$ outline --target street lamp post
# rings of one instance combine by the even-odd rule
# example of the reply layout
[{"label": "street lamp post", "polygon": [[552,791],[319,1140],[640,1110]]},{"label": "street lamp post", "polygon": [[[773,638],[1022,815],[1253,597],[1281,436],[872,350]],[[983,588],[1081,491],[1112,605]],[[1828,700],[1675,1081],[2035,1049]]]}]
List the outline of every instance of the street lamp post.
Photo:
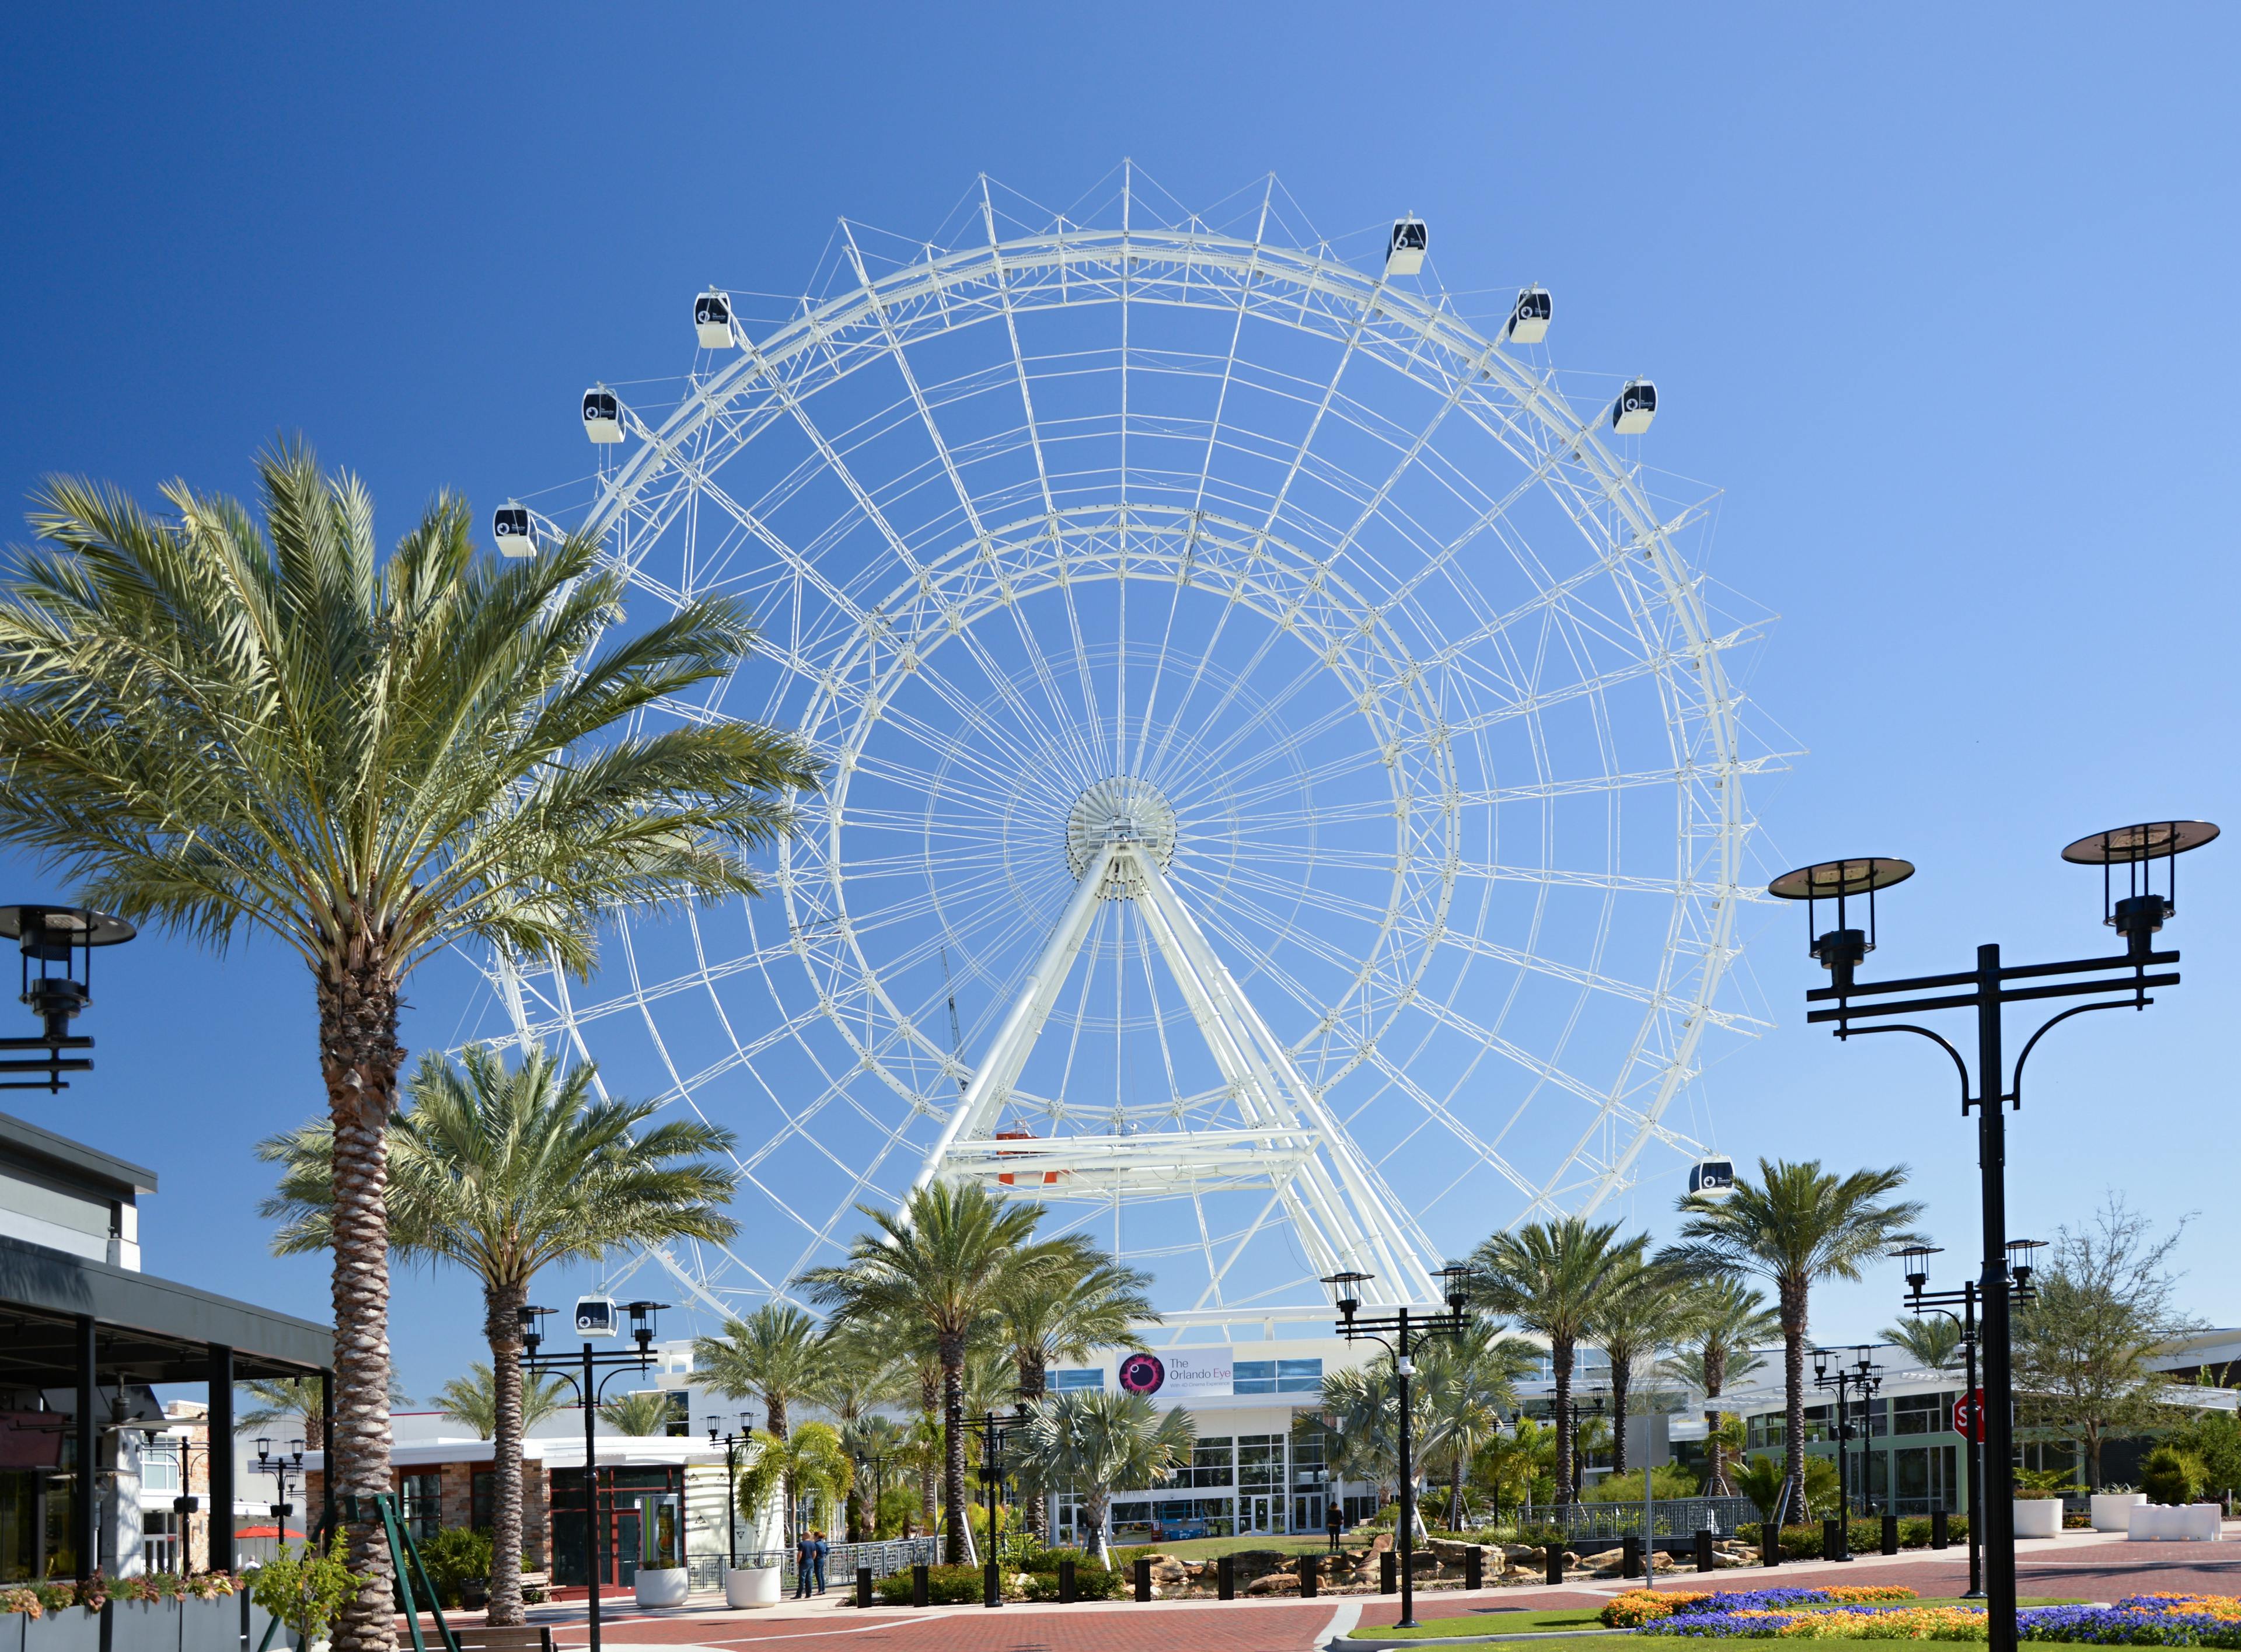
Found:
[{"label": "street lamp post", "polygon": [[868,1453],[859,1459],[870,1468],[873,1482],[873,1495],[868,1528],[868,1541],[878,1542],[881,1504],[884,1490],[884,1468],[895,1458],[893,1453]]},{"label": "street lamp post", "polygon": [[[1943,1248],[1919,1244],[1903,1247],[1899,1253],[1909,1289],[1904,1307],[1917,1319],[1928,1310],[1952,1320],[1959,1328],[1965,1361],[1965,1398],[1976,1409],[1965,1437],[1969,1468],[1969,1587],[1963,1599],[1984,1597],[1981,1562],[1984,1472],[1984,1420],[1978,1399],[1977,1365],[1979,1281],[1966,1279],[1959,1290],[1928,1292],[1928,1258]],[[2009,1292],[2015,1301],[2027,1303],[2036,1299],[2037,1290],[2030,1281],[2030,1253],[2044,1246],[2045,1241],[2010,1240],[2006,1247]]]},{"label": "street lamp post", "polygon": [[739,1415],[738,1430],[724,1434],[721,1417],[711,1417],[707,1426],[710,1445],[722,1445],[726,1453],[727,1564],[730,1569],[738,1570],[736,1540],[736,1503],[737,1449],[752,1440],[752,1414],[744,1412]]},{"label": "street lamp post", "polygon": [[595,1352],[588,1332],[579,1355],[539,1354],[542,1335],[537,1321],[554,1310],[533,1305],[519,1309],[525,1353],[521,1366],[525,1377],[553,1376],[570,1382],[582,1406],[585,1428],[589,1645],[592,1652],[600,1652],[602,1639],[600,1568],[606,1556],[605,1535],[599,1517],[595,1428],[600,1389],[618,1371],[631,1370],[641,1374],[651,1369],[655,1314],[670,1305],[641,1301],[627,1304],[635,1349]]},{"label": "street lamp post", "polygon": [[[11,1059],[0,1059],[0,1074],[32,1073],[38,1077],[0,1079],[0,1089],[34,1088],[57,1093],[70,1087],[62,1074],[90,1071],[94,1064],[87,1055],[65,1057],[64,1051],[91,1051],[93,1039],[69,1033],[69,1023],[90,1004],[91,950],[130,940],[137,931],[123,920],[86,909],[49,905],[0,906],[0,938],[17,940],[21,953],[21,1000],[41,1020],[43,1030],[37,1036],[0,1038],[0,1049]],[[38,1059],[12,1059],[15,1052],[44,1051]]]},{"label": "street lamp post", "polygon": [[[1870,1433],[1864,1402],[1879,1387],[1883,1372],[1871,1361],[1870,1348],[1858,1344],[1850,1349],[1818,1348],[1810,1350],[1815,1364],[1815,1387],[1820,1389],[1836,1389],[1836,1439],[1842,1532],[1836,1553],[1826,1558],[1848,1562],[1854,1558],[1849,1547],[1852,1490],[1846,1446],[1851,1436],[1850,1401],[1856,1392],[1863,1401],[1863,1434]],[[1860,1491],[1864,1497],[1867,1473],[1864,1449],[1860,1467]],[[1841,1355],[1849,1352],[1856,1357],[1850,1366],[1842,1362]],[[1832,1372],[1829,1364],[1832,1356],[1840,1360]]]},{"label": "street lamp post", "polygon": [[[1856,971],[1876,945],[1876,894],[1912,876],[1912,864],[1890,857],[1861,857],[1821,863],[1784,873],[1768,886],[1770,895],[1807,903],[1810,952],[1830,973],[1831,985],[1809,991],[1809,1024],[1831,1023],[1839,1040],[1872,1033],[1908,1032],[1929,1039],[1949,1054],[1961,1080],[1963,1111],[1977,1113],[1982,1208],[1982,1338],[1983,1348],[1985,1463],[2004,1478],[2012,1466],[2011,1375],[2004,1174],[2004,1109],[2020,1107],[2022,1073],[2030,1052],[2053,1026],[2093,1009],[2146,1008],[2151,989],[2178,984],[2178,973],[2150,972],[2178,962],[2177,951],[2155,951],[2153,936],[2175,913],[2176,857],[2213,840],[2219,829],[2208,822],[2170,819],[2142,823],[2082,838],[2062,851],[2064,860],[2104,869],[2104,920],[2126,943],[2121,954],[2033,965],[2004,965],[1997,942],[1978,946],[1974,970],[1875,983],[1856,980]],[[1983,1497],[1989,1652],[2012,1652],[2017,1642],[2013,1502],[1988,1489]],[[2069,997],[2090,999],[2055,1013],[2030,1033],[2010,1069],[2004,1054],[2003,1012],[2007,1005]],[[1859,1026],[1858,1021],[1946,1011],[1974,1011],[1977,1047],[1975,1073],[1955,1044],[1929,1027],[1910,1023]],[[1818,933],[1816,904],[1825,899],[1836,904],[1836,928]],[[2115,897],[2112,871],[2122,865],[2128,873],[2127,894]],[[1867,903],[1865,929],[1851,926],[1851,915],[1863,896]],[[2167,871],[2164,890],[2152,887],[2157,862]]]},{"label": "street lamp post", "polygon": [[982,1433],[981,1473],[987,1533],[987,1551],[984,1562],[984,1608],[995,1608],[1002,1605],[997,1527],[998,1493],[1001,1478],[1000,1456],[1018,1421],[1016,1416],[1001,1416],[991,1410],[968,1425]]},{"label": "street lamp post", "polygon": [[258,1454],[258,1471],[275,1476],[275,1500],[271,1506],[278,1530],[278,1542],[284,1548],[287,1531],[285,1521],[293,1511],[288,1491],[290,1476],[301,1474],[305,1442],[301,1437],[291,1441],[287,1455],[274,1456],[271,1440],[262,1436],[255,1441]]},{"label": "street lamp post", "polygon": [[1589,1427],[1604,1419],[1608,1397],[1602,1389],[1575,1390],[1571,1397],[1570,1415],[1566,1423],[1571,1435],[1572,1484],[1566,1489],[1572,1502],[1579,1502],[1584,1487],[1585,1453],[1584,1436]]},{"label": "street lamp post", "polygon": [[1396,1535],[1401,1599],[1397,1628],[1416,1628],[1413,1614],[1413,1563],[1415,1505],[1409,1383],[1413,1373],[1412,1339],[1460,1335],[1468,1325],[1468,1268],[1451,1263],[1434,1275],[1442,1281],[1447,1313],[1415,1313],[1404,1305],[1390,1314],[1375,1318],[1357,1318],[1361,1304],[1359,1288],[1372,1275],[1350,1272],[1336,1274],[1321,1281],[1332,1287],[1335,1304],[1341,1317],[1336,1332],[1348,1341],[1370,1340],[1385,1347],[1395,1355],[1397,1388],[1399,1504]]}]

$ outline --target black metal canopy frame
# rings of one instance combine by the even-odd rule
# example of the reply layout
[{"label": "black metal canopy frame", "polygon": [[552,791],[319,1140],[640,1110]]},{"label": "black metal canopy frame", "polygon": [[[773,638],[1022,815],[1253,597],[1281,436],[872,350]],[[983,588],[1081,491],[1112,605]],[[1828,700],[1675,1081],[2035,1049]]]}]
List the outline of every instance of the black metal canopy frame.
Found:
[{"label": "black metal canopy frame", "polygon": [[[2004,1114],[2021,1106],[2023,1069],[2042,1038],[2057,1025],[2092,1010],[2148,1007],[2151,990],[2178,984],[2177,951],[2156,951],[2152,937],[2176,912],[2176,856],[2214,840],[2219,828],[2205,821],[2168,819],[2136,824],[2083,837],[2063,850],[2064,860],[2104,869],[2104,920],[2126,942],[2121,954],[2030,965],[2004,965],[1997,942],[1978,946],[1974,970],[1871,983],[1857,980],[1856,971],[1876,945],[1876,893],[1913,876],[1913,864],[1887,856],[1856,857],[1802,867],[1772,880],[1769,894],[1806,903],[1810,953],[1830,973],[1831,985],[1808,992],[1809,1024],[1832,1024],[1836,1038],[1900,1031],[1922,1036],[1945,1051],[1959,1075],[1963,1113],[1977,1114],[1982,1194],[1983,1270],[1979,1284],[1985,1389],[1983,1462],[2004,1482],[2012,1471],[2013,1441],[2010,1268],[2004,1193]],[[1983,1496],[1989,1652],[2014,1652],[2017,1633],[2013,1503],[2000,1488],[1986,1486]],[[2003,1011],[2007,1006],[2066,998],[2090,1000],[2057,1013],[2031,1031],[2010,1069],[2004,1058]],[[1977,1051],[1974,1075],[1959,1047],[1930,1027],[1889,1018],[1964,1009],[1976,1013]],[[1836,905],[1836,927],[1820,932],[1817,908],[1825,900]],[[2118,866],[2127,870],[2127,893],[2117,899],[2112,880]],[[1864,929],[1851,921],[1862,897],[1868,902]],[[2158,862],[2165,868],[2164,887],[2153,886]]]}]

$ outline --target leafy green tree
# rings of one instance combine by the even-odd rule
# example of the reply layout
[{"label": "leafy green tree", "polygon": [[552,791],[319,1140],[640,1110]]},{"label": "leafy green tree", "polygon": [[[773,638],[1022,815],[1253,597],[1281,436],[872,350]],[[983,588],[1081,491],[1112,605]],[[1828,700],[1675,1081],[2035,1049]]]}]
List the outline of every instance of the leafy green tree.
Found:
[{"label": "leafy green tree", "polygon": [[[589,969],[597,922],[620,906],[665,906],[756,893],[744,853],[788,828],[787,791],[816,784],[816,766],[795,739],[731,719],[642,730],[640,714],[729,671],[752,639],[746,613],[728,599],[691,603],[657,623],[613,635],[624,585],[586,538],[518,562],[476,553],[466,501],[441,496],[385,558],[377,545],[371,498],[355,478],[324,476],[309,449],[294,445],[261,458],[262,521],[234,500],[171,485],[169,518],[149,513],[120,491],[73,479],[51,482],[30,519],[38,536],[0,591],[0,739],[10,783],[0,790],[0,841],[64,870],[84,902],[218,946],[257,929],[301,960],[312,980],[319,1065],[333,1132],[335,1420],[328,1459],[339,1492],[365,1495],[390,1488],[386,1149],[405,1053],[397,1036],[403,985],[416,964],[444,948],[478,942]],[[350,1526],[350,1566],[363,1582],[335,1629],[338,1652],[371,1652],[393,1644],[391,1563],[376,1523]]]},{"label": "leafy green tree", "polygon": [[664,1435],[675,1412],[668,1392],[659,1389],[632,1391],[601,1401],[597,1415],[623,1435],[636,1438]]},{"label": "leafy green tree", "polygon": [[875,1540],[881,1535],[880,1523],[887,1492],[900,1484],[906,1473],[910,1445],[910,1430],[906,1426],[882,1415],[864,1415],[842,1423],[838,1435],[855,1471],[848,1503],[850,1542]]},{"label": "leafy green tree", "polygon": [[1041,1271],[1071,1249],[1062,1243],[1036,1242],[1033,1236],[1045,1210],[1040,1204],[1001,1201],[978,1184],[935,1182],[914,1191],[901,1212],[859,1206],[875,1228],[854,1241],[845,1263],[808,1269],[800,1282],[842,1321],[914,1320],[932,1334],[942,1375],[946,1561],[963,1564],[966,1535],[964,1379],[968,1341],[1023,1273]]},{"label": "leafy green tree", "polygon": [[310,1541],[291,1550],[283,1541],[275,1557],[258,1568],[248,1588],[255,1602],[297,1634],[298,1648],[308,1648],[318,1640],[362,1586],[363,1579],[351,1573],[345,1555],[346,1536],[338,1529],[324,1551]]},{"label": "leafy green tree", "polygon": [[1756,1274],[1774,1286],[1784,1344],[1787,1459],[1791,1469],[1792,1508],[1804,1506],[1804,1362],[1811,1286],[1823,1279],[1857,1280],[1864,1265],[1920,1238],[1910,1227],[1923,1209],[1917,1202],[1889,1201],[1907,1178],[1903,1166],[1840,1176],[1823,1171],[1819,1161],[1770,1161],[1761,1159],[1757,1180],[1739,1176],[1724,1199],[1691,1194],[1681,1199],[1681,1245],[1663,1254],[1696,1272]]},{"label": "leafy green tree", "polygon": [[1470,1465],[1483,1447],[1498,1435],[1503,1414],[1516,1402],[1516,1384],[1537,1369],[1540,1352],[1535,1345],[1508,1334],[1501,1322],[1476,1319],[1460,1337],[1439,1339],[1424,1346],[1411,1382],[1412,1408],[1421,1415],[1418,1454],[1428,1475],[1444,1473],[1448,1483],[1448,1529],[1466,1530],[1468,1514],[1464,1494]]},{"label": "leafy green tree", "polygon": [[1662,1363],[1665,1375],[1704,1395],[1707,1428],[1706,1495],[1732,1495],[1727,1467],[1729,1453],[1741,1448],[1741,1430],[1723,1423],[1723,1410],[1716,1405],[1729,1381],[1752,1374],[1765,1363],[1756,1350],[1777,1340],[1781,1333],[1778,1318],[1769,1311],[1763,1294],[1729,1274],[1717,1273],[1702,1279],[1696,1294],[1696,1312],[1678,1348]]},{"label": "leafy green tree", "polygon": [[821,1380],[826,1360],[822,1328],[807,1314],[791,1305],[769,1301],[742,1320],[728,1321],[720,1337],[696,1338],[693,1365],[705,1381],[729,1398],[758,1397],[764,1408],[766,1430],[781,1440],[788,1436],[791,1406],[807,1398]]},{"label": "leafy green tree", "polygon": [[2113,1193],[2086,1225],[2060,1227],[2047,1263],[2036,1276],[2037,1300],[2016,1312],[2011,1330],[2020,1422],[2040,1435],[2071,1441],[2082,1450],[2089,1489],[2100,1488],[2102,1449],[2108,1440],[2176,1421],[2159,1396],[2169,1378],[2146,1363],[2157,1345],[2197,1327],[2176,1305],[2177,1281],[2168,1263],[2188,1224],[2183,1220],[2158,1238],[2150,1220]]},{"label": "leafy green tree", "polygon": [[1028,1412],[1021,1455],[1021,1473],[1033,1484],[1049,1489],[1073,1489],[1080,1495],[1081,1521],[1088,1527],[1092,1555],[1109,1569],[1111,1563],[1107,1531],[1111,1497],[1116,1488],[1153,1485],[1190,1462],[1196,1426],[1181,1407],[1160,1412],[1144,1395],[1095,1390],[1075,1390],[1043,1397]]},{"label": "leafy green tree", "polygon": [[1958,1323],[1940,1314],[1925,1317],[1908,1317],[1878,1333],[1883,1341],[1901,1349],[1923,1370],[1947,1373],[1962,1368],[1962,1328]]},{"label": "leafy green tree", "polygon": [[[1014,1367],[1014,1387],[1020,1406],[1031,1406],[1046,1394],[1048,1368],[1054,1361],[1077,1360],[1105,1347],[1134,1349],[1147,1346],[1134,1328],[1138,1322],[1158,1321],[1146,1291],[1151,1275],[1123,1266],[1079,1235],[1067,1241],[1073,1248],[1054,1256],[1049,1267],[1021,1274],[999,1297],[995,1306],[1001,1336]],[[1027,1529],[1038,1539],[1047,1537],[1047,1505],[1040,1500],[1030,1500],[1024,1512]]]},{"label": "leafy green tree", "polygon": [[1556,1430],[1532,1416],[1522,1416],[1511,1430],[1493,1437],[1482,1445],[1473,1465],[1474,1481],[1488,1489],[1495,1502],[1513,1507],[1551,1504],[1558,1500]]},{"label": "leafy green tree", "polygon": [[1627,1472],[1627,1429],[1632,1381],[1638,1368],[1685,1336],[1698,1314],[1697,1291],[1685,1270],[1670,1263],[1635,1261],[1616,1270],[1589,1311],[1589,1334],[1606,1357],[1609,1374],[1614,1474]]},{"label": "leafy green tree", "polygon": [[1557,1437],[1557,1479],[1561,1488],[1577,1483],[1573,1455],[1571,1390],[1576,1347],[1592,1334],[1592,1311],[1608,1287],[1641,1261],[1647,1237],[1620,1238],[1618,1223],[1595,1224],[1572,1215],[1492,1235],[1475,1249],[1469,1261],[1479,1283],[1475,1294],[1488,1308],[1549,1341],[1555,1385],[1553,1423]]},{"label": "leafy green tree", "polygon": [[[737,1181],[731,1166],[701,1155],[726,1152],[729,1133],[694,1119],[652,1123],[659,1104],[597,1098],[594,1067],[582,1064],[565,1073],[543,1048],[532,1048],[512,1067],[491,1047],[470,1046],[457,1066],[433,1053],[420,1060],[411,1080],[409,1107],[392,1115],[385,1130],[387,1241],[399,1256],[451,1264],[472,1272],[483,1285],[485,1340],[492,1352],[494,1561],[487,1621],[498,1625],[525,1622],[518,1581],[522,1526],[521,1439],[525,1428],[520,1321],[532,1279],[545,1267],[570,1261],[597,1261],[627,1246],[680,1238],[724,1240],[736,1227],[722,1209]],[[324,1249],[331,1241],[335,1129],[324,1120],[260,1143],[259,1156],[281,1166],[279,1187],[261,1210],[282,1224],[272,1243],[280,1254]]]},{"label": "leafy green tree", "polygon": [[[498,1425],[498,1398],[492,1367],[486,1361],[472,1362],[465,1375],[450,1380],[430,1401],[443,1416],[473,1429],[476,1439],[494,1440]],[[519,1428],[525,1436],[539,1422],[573,1403],[567,1384],[558,1377],[547,1379],[524,1379],[521,1384]]]},{"label": "leafy green tree", "polygon": [[[256,1435],[283,1427],[292,1428],[309,1450],[324,1450],[324,1424],[321,1385],[318,1379],[278,1378],[250,1380],[238,1385],[234,1424],[236,1435]],[[391,1409],[399,1409],[410,1403],[408,1396],[392,1374],[390,1385]],[[247,1395],[248,1404],[241,1404],[241,1395]]]},{"label": "leafy green tree", "polygon": [[[784,1438],[765,1433],[753,1436],[754,1455],[742,1468],[737,1483],[739,1503],[755,1519],[776,1499],[782,1498],[788,1522],[796,1521],[801,1501],[812,1496],[836,1504],[846,1497],[853,1484],[855,1465],[841,1441],[840,1432],[828,1423],[813,1421],[799,1424]],[[798,1528],[789,1526],[787,1536],[791,1542]]]},{"label": "leafy green tree", "polygon": [[2229,1494],[2241,1492],[2241,1413],[2222,1410],[2197,1410],[2168,1435],[2165,1442],[2191,1456],[2203,1465],[2204,1485],[2213,1489]]}]

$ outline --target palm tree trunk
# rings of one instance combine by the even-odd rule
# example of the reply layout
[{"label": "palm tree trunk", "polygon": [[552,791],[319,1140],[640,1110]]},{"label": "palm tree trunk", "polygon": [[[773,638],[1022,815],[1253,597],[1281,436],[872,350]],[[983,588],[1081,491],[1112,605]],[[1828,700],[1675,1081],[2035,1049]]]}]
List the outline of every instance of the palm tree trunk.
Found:
[{"label": "palm tree trunk", "polygon": [[1629,1357],[1613,1357],[1609,1362],[1612,1406],[1613,1469],[1615,1476],[1623,1476],[1628,1469],[1626,1429],[1631,1362]]},{"label": "palm tree trunk", "polygon": [[1708,1465],[1706,1494],[1714,1497],[1733,1495],[1728,1480],[1723,1442],[1716,1436],[1721,1425],[1721,1412],[1711,1403],[1723,1393],[1725,1369],[1725,1351],[1707,1346],[1704,1351],[1703,1371],[1705,1376]]},{"label": "palm tree trunk", "polygon": [[485,1287],[485,1334],[492,1352],[493,1377],[492,1552],[486,1622],[492,1625],[520,1625],[526,1622],[520,1582],[523,1526],[522,1448],[523,1425],[520,1312],[527,1296],[525,1282]]},{"label": "palm tree trunk", "polygon": [[[1019,1382],[1019,1410],[1023,1415],[1046,1395],[1047,1386],[1047,1366],[1039,1349],[1022,1353],[1017,1362]],[[1027,1495],[1024,1512],[1026,1530],[1039,1542],[1046,1541],[1048,1532],[1048,1497],[1040,1492]]]},{"label": "palm tree trunk", "polygon": [[1573,1436],[1570,1423],[1573,1344],[1569,1338],[1551,1338],[1551,1347],[1554,1379],[1554,1409],[1556,1431],[1556,1497],[1565,1501],[1572,1496],[1573,1475]]},{"label": "palm tree trunk", "polygon": [[1807,1320],[1807,1287],[1803,1281],[1785,1280],[1780,1285],[1780,1315],[1784,1337],[1785,1389],[1785,1446],[1788,1475],[1783,1516],[1786,1520],[1804,1518],[1804,1474],[1803,1374]]},{"label": "palm tree trunk", "polygon": [[[316,978],[321,1065],[333,1129],[332,1188],[334,1359],[333,1433],[327,1460],[338,1495],[364,1496],[392,1491],[391,1450],[386,1127],[396,1106],[397,1076],[405,1053],[396,1040],[398,988],[365,953],[365,937],[352,937],[351,956],[330,963]],[[359,1589],[342,1604],[332,1632],[336,1652],[389,1652],[395,1641],[391,1556],[378,1519],[349,1523],[347,1552]]]},{"label": "palm tree trunk", "polygon": [[[781,1392],[766,1391],[763,1395],[767,1430],[782,1446],[788,1437],[788,1414],[786,1395]],[[794,1477],[790,1472],[782,1481],[781,1495],[786,1547],[790,1548],[798,1539],[797,1520],[798,1511]]]},{"label": "palm tree trunk", "polygon": [[945,1545],[945,1563],[954,1565],[965,1563],[967,1513],[964,1494],[966,1451],[963,1412],[963,1384],[964,1337],[947,1334],[940,1339],[940,1351],[942,1370],[944,1468],[943,1508],[947,1528]]}]

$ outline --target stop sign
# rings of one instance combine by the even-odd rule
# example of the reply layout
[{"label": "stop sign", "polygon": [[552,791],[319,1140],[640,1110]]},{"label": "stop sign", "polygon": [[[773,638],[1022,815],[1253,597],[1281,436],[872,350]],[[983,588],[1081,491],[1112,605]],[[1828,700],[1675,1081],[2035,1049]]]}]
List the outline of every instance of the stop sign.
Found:
[{"label": "stop sign", "polygon": [[1974,1443],[1983,1441],[1983,1389],[1977,1388],[1963,1393],[1954,1403],[1952,1413],[1952,1429]]}]

